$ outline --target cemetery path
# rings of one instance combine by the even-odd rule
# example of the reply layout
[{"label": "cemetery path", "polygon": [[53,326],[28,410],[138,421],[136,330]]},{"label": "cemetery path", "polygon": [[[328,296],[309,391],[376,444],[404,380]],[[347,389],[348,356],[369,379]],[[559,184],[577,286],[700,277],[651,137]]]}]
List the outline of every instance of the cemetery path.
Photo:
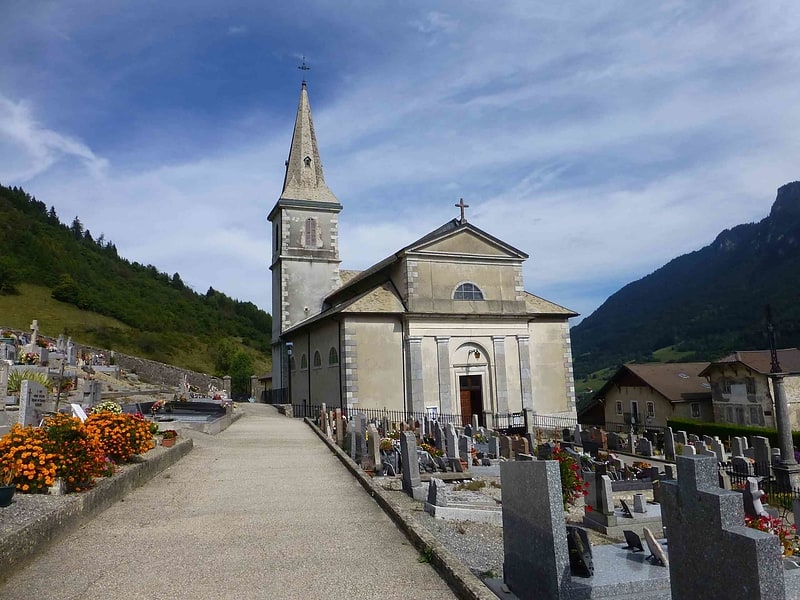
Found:
[{"label": "cemetery path", "polygon": [[429,564],[418,562],[419,553],[311,430],[299,420],[279,416],[272,406],[253,404],[240,408],[246,415],[221,434],[212,437],[190,432],[196,446],[189,455],[76,531],[59,540],[0,586],[0,598],[7,599],[240,599],[386,599],[393,598],[434,600],[457,598]]}]

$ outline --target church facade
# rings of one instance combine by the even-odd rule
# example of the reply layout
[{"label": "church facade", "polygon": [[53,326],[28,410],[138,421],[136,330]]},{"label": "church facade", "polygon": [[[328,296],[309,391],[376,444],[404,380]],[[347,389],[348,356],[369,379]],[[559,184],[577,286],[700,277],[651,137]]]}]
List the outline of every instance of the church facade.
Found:
[{"label": "church facade", "polygon": [[490,424],[493,416],[529,410],[538,415],[575,416],[575,399],[568,319],[576,313],[524,290],[522,266],[528,255],[466,221],[462,200],[460,215],[362,272],[340,270],[337,220],[343,207],[324,181],[306,87],[303,83],[282,193],[268,217],[272,225],[273,387],[285,389],[292,403],[354,409],[383,409],[413,413],[460,415],[464,423],[475,414],[481,423]]}]

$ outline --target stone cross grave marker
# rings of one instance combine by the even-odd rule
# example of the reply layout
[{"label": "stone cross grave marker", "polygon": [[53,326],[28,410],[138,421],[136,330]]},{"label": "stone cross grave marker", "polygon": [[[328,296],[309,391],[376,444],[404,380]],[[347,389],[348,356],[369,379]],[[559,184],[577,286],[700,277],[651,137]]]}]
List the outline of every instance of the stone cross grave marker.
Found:
[{"label": "stone cross grave marker", "polygon": [[783,600],[785,592],[780,542],[775,535],[745,527],[743,503],[739,493],[719,489],[716,457],[682,456],[677,460],[678,480],[661,482],[662,520],[669,534],[670,570],[672,598],[753,598]]},{"label": "stone cross grave marker", "polygon": [[20,397],[19,424],[24,427],[31,426],[38,426],[43,417],[45,412],[52,412],[55,407],[54,403],[49,401],[47,391],[45,387],[37,382],[29,380],[23,380],[21,384]]}]

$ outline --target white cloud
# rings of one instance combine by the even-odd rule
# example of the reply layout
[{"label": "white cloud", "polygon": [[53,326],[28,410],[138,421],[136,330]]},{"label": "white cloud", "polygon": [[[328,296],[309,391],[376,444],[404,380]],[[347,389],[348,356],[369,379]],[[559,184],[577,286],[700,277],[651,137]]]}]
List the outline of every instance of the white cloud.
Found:
[{"label": "white cloud", "polygon": [[0,155],[3,159],[0,163],[0,181],[11,182],[25,182],[53,167],[58,162],[76,158],[79,163],[93,174],[100,174],[107,168],[107,161],[96,155],[90,148],[80,141],[70,136],[56,132],[44,126],[35,119],[29,106],[22,102],[15,103],[0,94]]}]

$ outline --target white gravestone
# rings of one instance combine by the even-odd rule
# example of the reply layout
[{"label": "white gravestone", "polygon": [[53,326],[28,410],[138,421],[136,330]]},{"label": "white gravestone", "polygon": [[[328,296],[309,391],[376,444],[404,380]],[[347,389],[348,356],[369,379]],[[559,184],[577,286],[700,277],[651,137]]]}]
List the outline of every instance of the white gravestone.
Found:
[{"label": "white gravestone", "polygon": [[49,401],[46,388],[38,382],[27,380],[23,380],[21,384],[20,397],[19,423],[23,426],[38,426],[43,417],[46,412],[51,412],[55,409],[55,404]]}]

